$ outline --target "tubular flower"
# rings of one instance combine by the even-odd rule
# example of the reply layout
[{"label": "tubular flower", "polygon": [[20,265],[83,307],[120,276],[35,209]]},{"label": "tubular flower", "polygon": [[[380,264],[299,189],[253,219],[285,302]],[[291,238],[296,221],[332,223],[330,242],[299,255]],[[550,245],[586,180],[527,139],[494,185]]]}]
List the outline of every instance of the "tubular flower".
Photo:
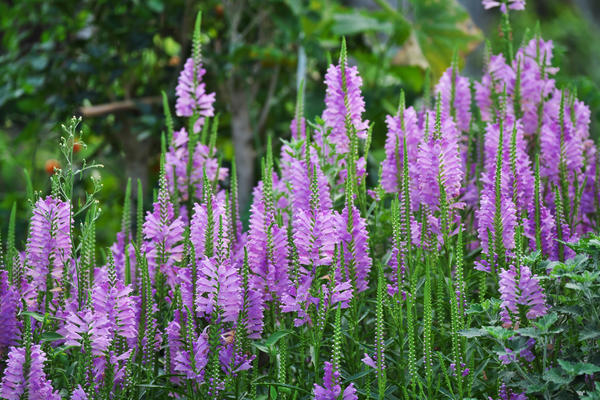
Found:
[{"label": "tubular flower", "polygon": [[177,268],[174,264],[182,259],[183,252],[183,246],[182,242],[184,230],[184,224],[181,217],[174,218],[173,206],[170,200],[166,185],[165,177],[160,177],[161,187],[159,190],[157,201],[153,204],[153,212],[147,212],[146,219],[143,226],[143,230],[146,248],[146,253],[150,270],[155,273],[157,266],[165,276],[168,284],[173,288],[177,281]]},{"label": "tubular flower", "polygon": [[[412,191],[416,193],[416,177],[420,169],[417,162],[419,145],[423,138],[423,133],[418,124],[417,115],[413,107],[409,107],[401,112],[399,115],[386,117],[386,122],[388,130],[385,145],[385,153],[386,157],[382,164],[382,174],[381,183],[383,188],[389,193],[400,192],[404,154],[404,139],[406,136],[408,167]],[[405,131],[401,130],[404,123]]]},{"label": "tubular flower", "polygon": [[199,274],[197,284],[196,311],[201,315],[210,316],[217,306],[222,312],[222,321],[227,322],[236,322],[241,306],[241,291],[239,275],[236,268],[232,266],[228,260],[219,262],[211,258],[204,257],[198,268]]},{"label": "tubular flower", "polygon": [[110,323],[106,315],[101,313],[97,313],[88,309],[86,310],[69,312],[66,317],[65,323],[59,331],[65,338],[65,344],[74,346],[83,347],[83,337],[86,336],[90,339],[91,345],[91,350],[93,355],[98,357],[103,356],[108,349],[112,340]]},{"label": "tubular flower", "polygon": [[312,321],[308,311],[311,305],[318,304],[318,298],[311,295],[310,291],[313,280],[311,275],[303,268],[301,280],[297,287],[292,286],[288,292],[281,297],[282,304],[281,308],[283,312],[292,312],[296,313],[296,317],[294,320],[294,326],[298,327],[303,325],[306,323],[312,323]]},{"label": "tubular flower", "polygon": [[229,343],[225,343],[219,346],[219,359],[223,372],[230,377],[235,377],[241,371],[252,369],[252,364],[251,364],[255,357],[254,355],[251,356],[243,354],[236,350],[236,346],[234,342]]},{"label": "tubular flower", "polygon": [[25,372],[23,369],[27,350],[23,347],[11,347],[8,357],[7,366],[0,387],[0,396],[7,400],[19,400],[25,391],[27,391],[29,400],[61,400],[61,396],[53,389],[44,372],[44,364],[46,360],[46,356],[39,345],[32,345],[30,349],[30,356],[29,371]]},{"label": "tubular flower", "polygon": [[337,230],[339,234],[344,256],[343,262],[346,273],[342,278],[344,280],[350,280],[354,288],[359,292],[366,290],[368,286],[368,275],[372,264],[369,252],[368,240],[369,236],[366,227],[366,222],[358,210],[355,206],[346,206],[340,215],[338,215],[338,225]]},{"label": "tubular flower", "polygon": [[198,118],[194,125],[194,132],[199,132],[204,124],[204,118],[214,116],[214,111],[213,104],[215,100],[215,93],[206,93],[206,84],[202,82],[202,78],[206,72],[201,63],[196,65],[191,57],[186,60],[184,67],[179,76],[176,88],[176,115],[186,117],[196,116]]},{"label": "tubular flower", "polygon": [[[491,55],[487,70],[480,82],[475,82],[475,87],[476,91],[475,98],[483,121],[489,121],[493,120],[492,116],[493,106],[493,97],[500,96],[505,89],[508,96],[513,95],[516,78],[516,74],[512,67],[506,63],[504,56],[502,54],[498,55]],[[506,104],[505,112],[511,115],[513,108],[510,104]],[[508,98],[507,102],[512,99]]]},{"label": "tubular flower", "polygon": [[73,392],[70,399],[73,400],[88,400],[88,396],[87,395],[81,386],[82,385],[78,385],[76,389]]},{"label": "tubular flower", "polygon": [[[478,233],[482,248],[485,254],[490,254],[490,246],[492,246],[492,251],[496,237],[496,228],[494,222],[496,210],[495,197],[494,191],[490,189],[483,192],[480,201],[480,208],[476,212],[476,216],[478,223]],[[515,245],[515,230],[517,223],[516,211],[514,204],[510,198],[502,197],[500,213],[502,230],[502,242],[504,249],[509,250],[514,249]],[[492,239],[492,243],[488,243],[490,235]]]},{"label": "tubular flower", "polygon": [[527,307],[526,317],[531,320],[541,316],[545,315],[547,310],[545,302],[545,296],[541,287],[538,281],[532,273],[528,266],[520,266],[520,276],[517,276],[517,269],[513,266],[506,270],[501,270],[500,274],[499,289],[502,301],[501,308],[501,317],[503,322],[506,327],[512,326],[514,322],[518,321],[520,311],[519,306]]},{"label": "tubular flower", "polygon": [[458,148],[458,133],[455,123],[450,119],[444,119],[441,128],[442,136],[439,138],[431,137],[428,141],[421,144],[418,154],[417,163],[419,167],[420,173],[417,178],[419,189],[419,195],[420,201],[433,207],[439,207],[440,195],[440,184],[444,188],[448,201],[457,197],[460,193],[462,179],[464,174]]},{"label": "tubular flower", "polygon": [[333,371],[333,365],[329,362],[324,362],[324,369],[323,386],[314,383],[313,398],[315,400],[336,400],[340,398],[344,400],[357,400],[358,398],[353,383],[349,384],[343,392],[339,381],[340,376],[339,371]]},{"label": "tubular flower", "polygon": [[[518,393],[514,393],[503,383],[500,387],[498,391],[498,400],[527,400],[527,397],[524,392],[519,394]],[[487,398],[490,400],[495,400],[491,397]]]},{"label": "tubular flower", "polygon": [[[557,260],[558,258],[557,250],[555,218],[551,210],[542,204],[540,207],[540,238],[542,247],[541,249],[544,255],[548,256],[552,260]],[[536,250],[536,224],[535,209],[532,205],[528,212],[529,217],[524,227],[525,229],[525,234],[529,240],[530,244],[530,248],[532,251]]]},{"label": "tubular flower", "polygon": [[17,314],[20,308],[20,294],[8,283],[8,275],[7,271],[0,271],[0,353],[10,346],[15,346],[19,337],[21,324],[17,317]]},{"label": "tubular flower", "polygon": [[300,263],[305,265],[314,266],[329,265],[332,261],[335,246],[338,237],[336,229],[336,222],[334,214],[330,211],[313,212],[300,210],[294,217],[293,223],[294,229],[294,240],[298,251],[298,255]]},{"label": "tubular flower", "polygon": [[48,273],[57,282],[62,281],[64,268],[70,264],[71,256],[70,217],[70,204],[49,196],[44,199],[39,198],[33,209],[33,215],[30,222],[30,234],[27,242],[26,253],[26,263],[30,268],[28,272],[33,281],[33,285],[37,291],[42,292],[46,290],[47,279]]},{"label": "tubular flower", "polygon": [[264,295],[269,291],[278,294],[280,298],[288,289],[288,247],[287,230],[283,227],[279,227],[271,210],[266,205],[263,190],[263,183],[261,182],[255,187],[253,202],[251,207],[250,228],[248,238],[248,258],[251,271],[258,279],[263,281]]},{"label": "tubular flower", "polygon": [[510,10],[525,10],[525,0],[508,0],[507,3],[502,1],[490,0],[482,0],[483,7],[487,10],[496,7],[500,7],[501,12],[506,14]]},{"label": "tubular flower", "polygon": [[204,382],[205,368],[208,362],[208,357],[209,347],[208,340],[205,333],[201,333],[191,344],[191,351],[184,349],[176,352],[175,359],[175,364],[173,368],[176,373],[182,374],[188,379],[193,380],[200,384]]},{"label": "tubular flower", "polygon": [[106,326],[109,330],[110,334],[113,338],[120,337],[127,339],[130,346],[134,345],[137,338],[137,329],[136,306],[133,298],[131,294],[133,290],[130,285],[124,285],[121,281],[117,281],[114,286],[107,282],[98,283],[93,287],[92,295],[94,311],[107,317],[107,322]]},{"label": "tubular flower", "polygon": [[520,303],[530,308],[529,309],[526,315],[528,319],[533,319],[545,315],[547,311],[545,300],[545,295],[536,277],[532,273],[528,266],[521,266],[521,274],[519,284],[519,289],[521,294],[520,299]]},{"label": "tubular flower", "polygon": [[544,41],[541,39],[531,39],[526,46],[517,51],[513,65],[513,69],[518,72],[520,67],[520,103],[522,114],[522,120],[525,133],[529,135],[536,133],[540,116],[538,110],[542,100],[546,99],[555,89],[555,81],[548,76],[558,73],[558,68],[552,67],[552,53],[553,45],[552,41]]},{"label": "tubular flower", "polygon": [[[576,174],[580,174],[584,164],[584,149],[586,140],[589,139],[589,127],[590,119],[589,108],[578,101],[574,101],[573,107],[565,103],[564,108],[563,126],[561,130],[561,101],[562,93],[556,88],[551,98],[544,104],[543,123],[540,138],[540,172],[542,177],[547,177],[555,184],[559,183],[560,163],[563,162],[565,166],[568,180],[573,183]],[[561,140],[564,144],[561,150]]]},{"label": "tubular flower", "polygon": [[282,180],[290,184],[289,194],[294,213],[300,210],[306,210],[310,209],[311,186],[311,176],[316,170],[319,196],[319,209],[330,209],[332,206],[329,183],[319,164],[316,154],[312,153],[308,168],[305,161],[301,159],[302,154],[293,154],[293,150],[288,145],[284,145],[281,152],[282,166]]},{"label": "tubular flower", "polygon": [[[167,344],[169,349],[170,361],[170,365],[171,370],[167,373],[174,373],[175,360],[178,354],[182,351],[183,345],[181,334],[182,332],[180,322],[180,315],[181,315],[179,310],[175,310],[173,320],[169,321],[165,329],[166,337],[167,335]],[[172,377],[171,381],[175,383],[179,383],[180,379],[179,377]]]},{"label": "tubular flower", "polygon": [[264,312],[264,300],[262,294],[262,279],[252,274],[249,278],[249,285],[248,289],[244,294],[244,295],[248,302],[242,304],[241,310],[245,317],[243,322],[245,325],[248,332],[248,338],[253,339],[259,339],[262,332],[264,322],[263,318]]},{"label": "tubular flower", "polygon": [[293,139],[302,139],[306,137],[306,120],[303,116],[300,121],[300,132],[298,132],[298,123],[296,119],[297,118],[292,119],[290,126],[291,135]]},{"label": "tubular flower", "polygon": [[[329,141],[336,145],[336,153],[348,153],[350,141],[346,125],[346,118],[349,114],[350,121],[358,137],[362,139],[366,138],[368,126],[368,121],[362,121],[362,114],[365,109],[365,104],[360,89],[362,85],[362,80],[358,73],[357,67],[353,67],[345,66],[346,88],[346,92],[344,92],[344,85],[342,79],[342,73],[340,65],[330,65],[325,76],[325,83],[327,87],[325,101],[326,107],[323,113],[323,118],[326,127],[331,129],[331,133],[329,136]],[[345,96],[347,96],[348,103],[346,108]]]},{"label": "tubular flower", "polygon": [[229,173],[228,168],[219,165],[217,158],[214,155],[214,149],[212,149],[212,154],[208,146],[199,142],[195,144],[192,154],[192,167],[190,177],[188,177],[189,144],[189,135],[185,128],[183,128],[173,133],[173,138],[168,150],[165,155],[165,170],[169,191],[172,195],[178,193],[179,199],[184,201],[189,199],[188,187],[190,183],[193,189],[192,197],[202,198],[202,186],[205,173],[209,182],[220,181],[226,179]]},{"label": "tubular flower", "polygon": [[8,356],[6,368],[4,371],[4,376],[0,385],[0,397],[9,400],[20,400],[21,396],[24,392],[26,385],[23,367],[25,360],[25,355],[26,349],[21,347],[11,347]]},{"label": "tubular flower", "polygon": [[471,111],[470,113],[471,95],[468,78],[461,76],[455,71],[453,67],[449,67],[443,74],[435,88],[436,95],[441,94],[443,118],[451,118],[451,110],[454,111],[456,123],[460,130],[465,132],[470,129]]},{"label": "tubular flower", "polygon": [[[199,261],[203,258],[205,254],[215,254],[217,251],[217,246],[219,226],[219,221],[222,221],[224,231],[227,232],[229,224],[228,217],[226,209],[225,198],[221,196],[213,196],[211,205],[204,203],[200,204],[196,203],[194,206],[194,214],[190,223],[190,240],[194,247],[197,260]],[[229,237],[225,235],[222,239],[225,249],[229,244]],[[212,226],[209,226],[209,210],[212,215],[211,220]],[[213,237],[206,237],[209,232],[213,233]],[[210,246],[208,249],[207,244]]]},{"label": "tubular flower", "polygon": [[[520,211],[527,210],[532,203],[534,194],[534,177],[530,158],[527,152],[527,143],[523,134],[522,124],[519,120],[513,125],[514,118],[508,117],[503,124],[502,143],[501,194],[516,200],[516,208]],[[481,179],[486,188],[493,188],[495,184],[496,165],[500,134],[500,124],[487,123],[484,147],[484,174]],[[514,164],[512,158],[514,149]]]}]

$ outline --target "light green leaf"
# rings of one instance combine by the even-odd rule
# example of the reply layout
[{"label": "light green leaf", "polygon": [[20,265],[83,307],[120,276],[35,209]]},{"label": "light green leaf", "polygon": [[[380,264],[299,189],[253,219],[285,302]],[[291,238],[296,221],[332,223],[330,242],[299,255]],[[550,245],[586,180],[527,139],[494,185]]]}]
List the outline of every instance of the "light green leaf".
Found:
[{"label": "light green leaf", "polygon": [[288,335],[293,332],[290,330],[281,330],[273,333],[264,343],[266,346],[270,347],[277,343],[280,339]]},{"label": "light green leaf", "polygon": [[474,328],[470,328],[472,329],[468,329],[460,331],[460,335],[468,338],[479,337],[488,335],[488,331],[484,329]]},{"label": "light green leaf", "polygon": [[480,30],[475,26],[468,13],[456,0],[411,0],[414,10],[414,22],[413,26],[420,48],[428,61],[435,78],[439,77],[450,64],[455,50],[461,55],[465,55],[475,48],[483,39]]},{"label": "light green leaf", "polygon": [[585,374],[590,375],[600,371],[600,366],[588,363],[574,363],[567,361],[558,359],[558,362],[563,369],[568,373],[575,376]]},{"label": "light green leaf", "polygon": [[571,382],[573,378],[571,377],[566,377],[561,375],[560,373],[560,369],[558,368],[552,368],[552,369],[545,371],[543,375],[544,380],[560,385],[564,385],[569,383]]},{"label": "light green leaf", "polygon": [[392,34],[394,27],[390,21],[383,22],[363,12],[353,12],[351,13],[341,13],[335,14],[333,18],[334,22],[332,29],[333,33],[337,35],[350,35],[370,31],[374,31],[383,32],[387,34]]}]

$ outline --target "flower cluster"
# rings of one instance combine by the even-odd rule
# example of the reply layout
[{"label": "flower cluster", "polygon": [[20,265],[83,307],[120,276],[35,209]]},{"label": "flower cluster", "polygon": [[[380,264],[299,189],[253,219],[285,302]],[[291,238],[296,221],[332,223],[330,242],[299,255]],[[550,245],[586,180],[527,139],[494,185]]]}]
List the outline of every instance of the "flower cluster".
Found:
[{"label": "flower cluster", "polygon": [[[176,89],[176,116],[189,118],[187,127],[174,130],[169,116],[155,201],[144,215],[143,194],[140,189],[135,237],[130,217],[130,188],[126,193],[123,224],[108,252],[98,251],[95,240],[96,203],[80,206],[55,179],[51,195],[34,200],[25,251],[18,253],[12,237],[9,251],[0,254],[0,363],[5,364],[0,387],[2,399],[49,399],[142,398],[154,388],[161,396],[222,399],[237,395],[257,399],[259,390],[300,389],[317,400],[356,399],[360,388],[370,397],[372,379],[376,379],[380,399],[399,387],[387,385],[387,375],[403,380],[404,397],[437,397],[432,391],[440,370],[452,396],[469,398],[477,370],[462,334],[476,320],[468,317],[468,302],[496,297],[504,332],[533,327],[553,307],[540,275],[547,273],[524,256],[530,250],[540,250],[540,258],[563,262],[573,254],[566,244],[597,229],[599,196],[596,148],[589,135],[590,111],[573,93],[555,86],[552,43],[535,37],[514,53],[490,55],[481,79],[469,81],[453,62],[434,87],[433,108],[427,92],[423,107],[406,106],[403,95],[397,112],[386,117],[387,132],[377,185],[367,166],[375,164],[368,152],[374,128],[363,117],[365,107],[358,68],[349,64],[344,43],[338,64],[327,67],[323,119],[309,124],[299,103],[288,141],[282,141],[278,160],[269,139],[250,207],[248,230],[243,231],[234,162],[226,167],[216,155],[217,118],[213,118],[214,93],[207,94],[198,53],[186,61]],[[533,365],[538,344],[532,337],[518,353],[506,347],[497,361],[505,367],[522,359]],[[483,1],[485,8],[500,6],[505,13],[524,8],[524,1]],[[45,368],[46,357],[69,361],[69,369]],[[498,396],[502,399],[524,399],[502,383]],[[276,361],[278,386],[258,376],[269,373]],[[332,332],[331,358],[325,362],[321,351]],[[193,48],[199,49],[197,31]],[[363,350],[374,344],[370,355]],[[448,334],[448,347],[441,337]]]}]

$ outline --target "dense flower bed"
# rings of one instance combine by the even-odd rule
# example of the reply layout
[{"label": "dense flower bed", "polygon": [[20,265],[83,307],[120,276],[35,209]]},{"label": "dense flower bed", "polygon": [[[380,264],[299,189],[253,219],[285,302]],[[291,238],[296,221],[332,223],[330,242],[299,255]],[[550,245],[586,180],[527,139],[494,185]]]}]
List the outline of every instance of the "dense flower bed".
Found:
[{"label": "dense flower bed", "polygon": [[[254,189],[248,231],[243,230],[239,215],[235,161],[230,170],[221,164],[215,145],[218,120],[213,111],[214,93],[207,93],[197,30],[192,55],[186,62],[176,89],[176,115],[188,120],[178,131],[165,100],[166,128],[158,189],[151,209],[145,212],[139,194],[135,236],[131,219],[131,184],[126,191],[122,228],[110,250],[96,249],[94,225],[101,212],[95,196],[101,187],[98,181],[84,201],[73,201],[73,186],[92,166],[74,160],[73,143],[80,144],[76,118],[67,125],[61,146],[67,167],[52,176],[52,193],[33,197],[28,239],[22,252],[16,246],[11,222],[0,274],[0,358],[3,368],[0,396],[7,399],[256,398],[354,399],[359,398],[481,398],[524,399],[528,396],[572,396],[595,392],[593,381],[600,369],[599,319],[592,309],[598,296],[597,239],[583,239],[598,228],[598,177],[596,148],[589,135],[590,111],[572,92],[555,86],[552,43],[535,34],[514,52],[508,39],[503,53],[488,54],[482,79],[474,81],[460,75],[457,62],[447,69],[422,107],[407,106],[402,95],[397,113],[386,118],[387,137],[378,179],[366,174],[373,126],[361,117],[365,109],[358,69],[348,63],[344,42],[338,63],[327,68],[324,113],[314,122],[305,120],[300,93],[289,141],[284,141],[278,158],[270,145],[262,164],[262,179]],[[523,9],[524,1],[483,1],[484,7],[502,6],[504,37],[510,37],[509,11]],[[588,334],[577,338],[579,328]]]}]

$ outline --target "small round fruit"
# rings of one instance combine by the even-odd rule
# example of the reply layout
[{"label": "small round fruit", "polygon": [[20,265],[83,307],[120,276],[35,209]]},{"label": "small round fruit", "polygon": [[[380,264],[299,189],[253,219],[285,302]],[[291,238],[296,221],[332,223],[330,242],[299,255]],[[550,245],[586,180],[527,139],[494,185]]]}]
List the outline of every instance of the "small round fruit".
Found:
[{"label": "small round fruit", "polygon": [[54,159],[48,159],[45,164],[45,170],[49,175],[53,175],[56,171],[58,169],[60,169],[60,164],[58,160]]}]

